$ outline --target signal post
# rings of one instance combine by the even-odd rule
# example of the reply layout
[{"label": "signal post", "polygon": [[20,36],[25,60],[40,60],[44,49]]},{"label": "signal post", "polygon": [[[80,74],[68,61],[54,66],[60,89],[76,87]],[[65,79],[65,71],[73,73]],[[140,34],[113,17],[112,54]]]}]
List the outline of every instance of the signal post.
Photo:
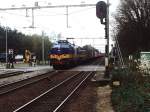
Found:
[{"label": "signal post", "polygon": [[96,16],[99,18],[102,25],[105,25],[105,37],[106,41],[105,50],[105,77],[108,77],[109,79],[109,0],[107,0],[107,4],[103,1],[101,1],[97,2],[96,7]]}]

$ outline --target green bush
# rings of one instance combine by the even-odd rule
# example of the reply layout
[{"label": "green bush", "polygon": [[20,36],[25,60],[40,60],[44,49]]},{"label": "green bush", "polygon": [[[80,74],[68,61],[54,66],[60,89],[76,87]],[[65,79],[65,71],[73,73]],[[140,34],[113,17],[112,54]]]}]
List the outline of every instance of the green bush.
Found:
[{"label": "green bush", "polygon": [[115,80],[119,80],[121,84],[119,87],[113,87],[112,96],[112,103],[116,112],[150,112],[150,106],[149,108],[150,100],[150,81],[149,77],[143,77],[141,73],[137,72],[127,69],[117,69],[112,71],[112,79]]},{"label": "green bush", "polygon": [[113,105],[115,105],[116,112],[143,112],[144,104],[144,97],[142,96],[140,91],[136,89],[138,88],[134,87],[134,85],[130,84],[128,86],[120,87],[121,88],[116,88],[112,93],[112,99]]},{"label": "green bush", "polygon": [[115,81],[116,80],[121,81],[124,76],[125,73],[126,75],[128,70],[127,69],[117,68],[118,69],[113,69],[111,72],[112,76],[112,80]]}]

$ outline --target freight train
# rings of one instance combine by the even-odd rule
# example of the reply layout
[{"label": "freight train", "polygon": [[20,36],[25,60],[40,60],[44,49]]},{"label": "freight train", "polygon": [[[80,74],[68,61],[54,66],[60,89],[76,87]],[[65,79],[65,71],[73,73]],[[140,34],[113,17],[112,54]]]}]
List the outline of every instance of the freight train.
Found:
[{"label": "freight train", "polygon": [[94,48],[89,46],[79,47],[73,44],[72,44],[66,40],[60,40],[56,42],[53,46],[49,53],[50,66],[51,65],[52,65],[54,69],[61,69],[66,67],[70,67],[76,65],[77,65],[86,61],[89,60],[96,58],[100,55],[99,54],[98,50],[94,49]]}]

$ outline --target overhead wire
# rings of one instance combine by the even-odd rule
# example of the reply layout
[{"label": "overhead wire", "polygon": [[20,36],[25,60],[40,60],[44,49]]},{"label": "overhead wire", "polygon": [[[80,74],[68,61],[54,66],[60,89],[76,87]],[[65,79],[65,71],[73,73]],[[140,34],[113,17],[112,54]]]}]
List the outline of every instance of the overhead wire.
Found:
[{"label": "overhead wire", "polygon": [[13,13],[7,12],[2,12],[5,13],[13,15],[22,16],[26,17],[24,16],[26,15],[21,15],[17,13]]},{"label": "overhead wire", "polygon": [[[68,15],[75,14],[76,13],[80,13],[84,11],[88,11],[87,10],[95,8],[96,7],[89,7],[91,8],[87,8],[75,11],[68,13]],[[66,13],[54,13],[56,14],[48,15],[34,15],[37,16],[55,16],[66,15]],[[45,13],[46,12],[47,13],[51,13],[47,11],[39,11]]]},{"label": "overhead wire", "polygon": [[[67,15],[69,15],[73,14],[78,13],[89,10],[89,9],[93,9],[95,7],[90,8],[92,7],[84,9],[71,12]],[[54,13],[56,14],[48,15],[33,15],[36,16],[61,16],[62,14],[62,16],[67,14],[63,13]],[[12,14],[10,15],[15,15],[19,16],[26,17],[26,15],[23,15],[16,13],[5,12],[7,11],[3,12],[3,13]],[[42,11],[45,13],[47,11]],[[27,17],[32,17],[30,15]],[[49,11],[48,13],[50,13]],[[40,10],[40,12],[41,12],[41,11]]]},{"label": "overhead wire", "polygon": [[80,10],[74,11],[70,13],[69,14],[69,15],[82,12],[84,11],[88,11],[87,10],[95,8],[96,7],[91,7],[89,8],[88,8]]},{"label": "overhead wire", "polygon": [[[68,15],[71,15],[76,13],[80,13],[84,11],[87,11],[94,8],[94,6],[92,7],[88,8],[90,7],[86,8],[83,9],[79,10],[78,10],[68,13]],[[64,13],[54,13],[56,14],[48,15],[34,15],[37,16],[54,16],[67,15]],[[24,15],[16,13],[6,12],[6,11],[2,13],[5,13],[12,15],[16,15],[19,16],[26,17],[26,15]],[[27,20],[27,19],[24,21],[31,22],[33,22],[31,20]],[[47,11],[43,11],[46,12],[47,12]],[[31,17],[30,15],[29,17]],[[82,8],[83,8],[83,7],[82,6]],[[65,11],[65,10],[64,9],[64,11]],[[48,12],[48,13],[49,13],[50,12]]]}]

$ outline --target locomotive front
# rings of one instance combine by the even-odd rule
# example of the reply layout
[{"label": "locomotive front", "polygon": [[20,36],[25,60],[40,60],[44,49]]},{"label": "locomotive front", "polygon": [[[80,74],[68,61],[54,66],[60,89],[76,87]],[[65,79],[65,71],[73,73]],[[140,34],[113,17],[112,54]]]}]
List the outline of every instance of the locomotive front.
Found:
[{"label": "locomotive front", "polygon": [[50,59],[50,65],[51,65],[55,68],[53,69],[58,69],[68,66],[70,66],[74,58],[72,57],[74,57],[74,53],[75,51],[73,45],[71,44],[66,40],[59,40],[56,44],[55,43],[50,51],[49,57]]}]

